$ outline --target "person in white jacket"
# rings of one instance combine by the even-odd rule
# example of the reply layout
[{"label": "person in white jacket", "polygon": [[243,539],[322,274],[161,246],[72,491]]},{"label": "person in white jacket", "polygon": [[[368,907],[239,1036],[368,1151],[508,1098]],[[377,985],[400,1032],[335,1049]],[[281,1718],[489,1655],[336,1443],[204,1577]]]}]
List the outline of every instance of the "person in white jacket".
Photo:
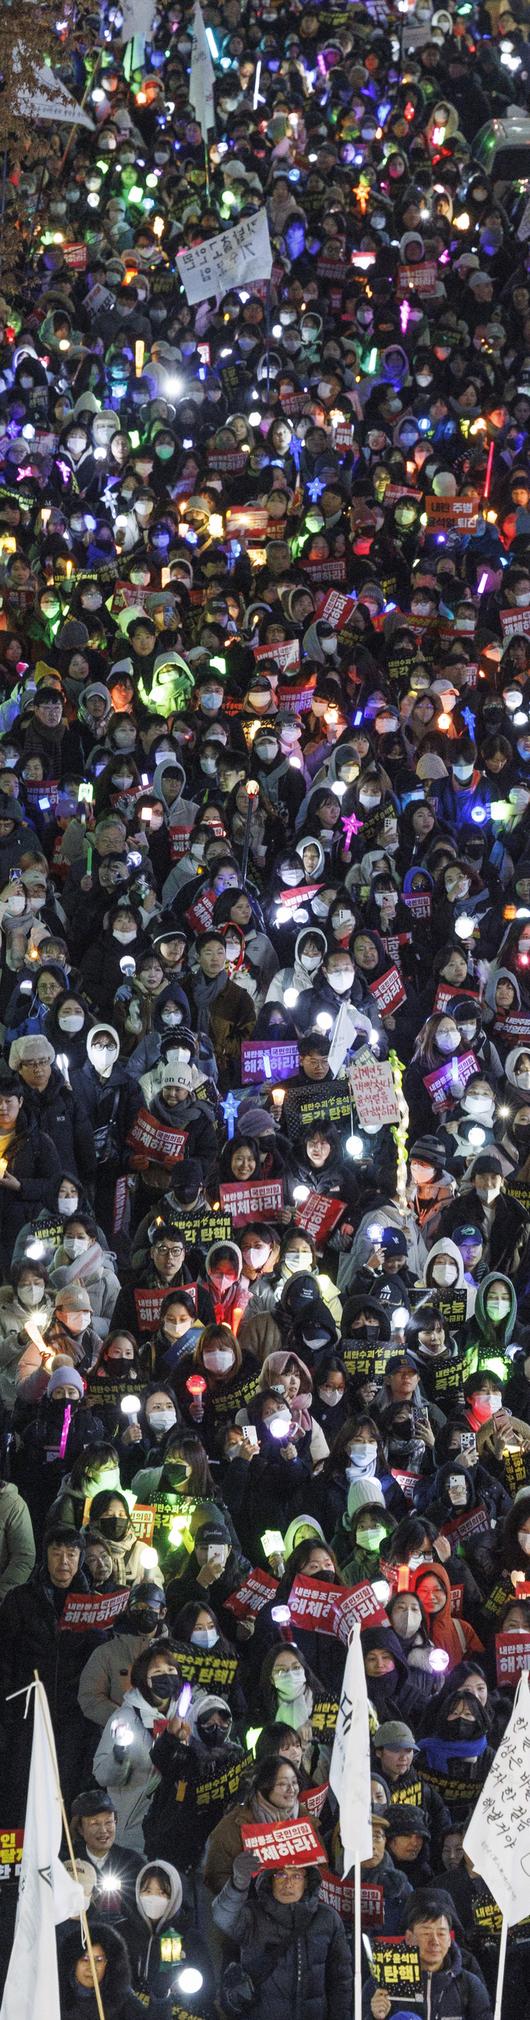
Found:
[{"label": "person in white jacket", "polygon": [[167,1684],[169,1675],[174,1673],[176,1697],[179,1685],[177,1658],[165,1647],[154,1650],[145,1649],[135,1660],[131,1669],[131,1687],[125,1692],[120,1710],[108,1719],[94,1756],[93,1771],[97,1783],[111,1795],[117,1815],[117,1836],[120,1843],[139,1852],[144,1851],[143,1828],[144,1818],[160,1778],[151,1765],[151,1750],[155,1739],[163,1728],[168,1698]]}]

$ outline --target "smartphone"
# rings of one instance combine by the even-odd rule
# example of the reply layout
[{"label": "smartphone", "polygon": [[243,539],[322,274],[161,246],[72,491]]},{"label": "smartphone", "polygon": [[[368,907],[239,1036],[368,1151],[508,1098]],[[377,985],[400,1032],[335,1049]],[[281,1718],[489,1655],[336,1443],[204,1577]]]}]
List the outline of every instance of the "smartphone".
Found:
[{"label": "smartphone", "polygon": [[258,1447],[258,1436],[256,1427],[253,1425],[247,1425],[243,1427],[243,1437],[247,1443],[256,1448]]}]

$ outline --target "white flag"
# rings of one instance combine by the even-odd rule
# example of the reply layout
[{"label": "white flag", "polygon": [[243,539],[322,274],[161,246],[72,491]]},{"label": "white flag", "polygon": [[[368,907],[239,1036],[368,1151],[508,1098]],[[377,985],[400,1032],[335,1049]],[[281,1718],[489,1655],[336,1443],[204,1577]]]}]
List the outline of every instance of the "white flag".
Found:
[{"label": "white flag", "polygon": [[[36,68],[31,85],[26,84],[21,78],[18,84],[14,83],[13,100],[17,116],[35,121],[48,120],[72,125],[76,124],[93,131],[95,124],[70,93],[60,79],[49,66],[43,65]],[[13,50],[13,72],[21,69],[22,51]]]},{"label": "white flag", "polygon": [[122,16],[122,25],[116,40],[122,43],[127,43],[137,36],[148,40],[150,38],[155,10],[155,0],[120,0]]},{"label": "white flag", "polygon": [[222,295],[232,288],[241,287],[252,280],[269,278],[272,267],[272,254],[266,212],[262,209],[233,227],[177,255],[177,265],[188,303],[192,305],[216,294]]},{"label": "white flag", "polygon": [[72,1879],[59,1859],[62,1826],[56,1754],[44,1687],[39,1681],[33,1690],[34,1726],[15,1933],[0,2012],[0,2020],[34,2020],[37,1999],[40,2020],[60,2020],[58,1972],[55,1924],[71,1917],[78,1917],[85,1904],[81,1884]]},{"label": "white flag", "polygon": [[357,1622],[352,1630],[346,1659],[329,1773],[329,1784],[338,1800],[344,1874],[348,1873],[355,1862],[372,1855],[370,1748],[367,1688],[361,1652],[361,1627]]},{"label": "white flag", "polygon": [[199,0],[196,1],[193,17],[189,99],[200,127],[203,140],[206,145],[209,128],[215,127],[214,88],[214,69],[207,38],[205,25]]},{"label": "white flag", "polygon": [[464,1841],[464,1847],[479,1874],[484,1880],[510,1926],[530,1915],[530,1810],[527,1794],[530,1772],[530,1689],[528,1672],[520,1675],[512,1714],[475,1807]]}]

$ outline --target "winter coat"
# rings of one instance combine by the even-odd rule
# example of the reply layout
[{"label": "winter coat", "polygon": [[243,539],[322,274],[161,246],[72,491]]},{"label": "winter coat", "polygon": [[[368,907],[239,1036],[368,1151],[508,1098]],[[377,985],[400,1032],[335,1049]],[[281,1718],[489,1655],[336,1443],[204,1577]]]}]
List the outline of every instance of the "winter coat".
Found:
[{"label": "winter coat", "polygon": [[236,1802],[231,1808],[227,1808],[219,1821],[211,1831],[206,1844],[202,1873],[205,1885],[212,1895],[217,1896],[231,1879],[233,1862],[244,1847],[241,1828],[246,1825],[255,1827],[257,1820],[251,1802],[241,1803]]},{"label": "winter coat", "polygon": [[255,1011],[248,991],[237,987],[235,983],[228,980],[224,987],[214,999],[209,1007],[207,1027],[218,1065],[220,1085],[225,1088],[229,1085],[233,1072],[237,1083],[240,1070],[240,1042],[252,1038],[255,1022]]},{"label": "winter coat", "polygon": [[[167,2013],[168,1973],[160,1963],[160,1937],[168,1926],[177,1930],[181,1941],[181,1966],[197,1969],[201,1973],[202,1984],[196,1994],[186,1992],[185,2013],[203,2015],[210,2009],[214,1992],[214,1976],[208,1948],[191,1919],[190,1912],[181,1902],[179,1877],[174,1866],[168,1861],[158,1858],[153,1863],[167,1875],[171,1889],[160,1918],[154,1923],[146,1914],[142,1899],[142,1883],[154,1868],[146,1861],[136,1878],[135,1909],[129,1912],[127,1928],[127,1946],[132,1968],[133,1981],[143,1997],[149,1992],[154,2013],[164,2020]],[[179,2011],[176,2003],[170,2007],[173,2015]]]},{"label": "winter coat", "polygon": [[[122,1701],[118,1729],[115,1713],[111,1715],[100,1738],[93,1760],[93,1774],[98,1784],[112,1795],[117,1815],[117,1835],[120,1842],[143,1853],[143,1821],[158,1779],[153,1773],[151,1761],[153,1730],[160,1722],[160,1711],[150,1704],[139,1688],[131,1687],[126,1692]],[[132,1744],[123,1745],[121,1738],[122,1725],[132,1736]]]},{"label": "winter coat", "polygon": [[23,1330],[29,1317],[36,1321],[41,1330],[46,1329],[53,1313],[53,1298],[43,1292],[42,1304],[29,1310],[20,1302],[15,1289],[5,1284],[0,1290],[0,1399],[6,1409],[11,1410],[15,1403],[23,1358],[30,1343]]},{"label": "winter coat", "polygon": [[115,1065],[107,1078],[102,1079],[87,1059],[81,1070],[72,1072],[72,1091],[78,1099],[95,1134],[95,1148],[98,1168],[103,1165],[106,1169],[118,1169],[122,1165],[127,1136],[142,1100],[141,1092],[120,1061]]},{"label": "winter coat", "polygon": [[73,1282],[82,1284],[89,1294],[92,1316],[104,1322],[99,1330],[104,1338],[112,1321],[120,1289],[120,1282],[113,1266],[113,1259],[108,1250],[102,1250],[97,1242],[91,1242],[89,1264],[84,1267],[85,1258],[81,1255],[73,1262],[66,1254],[62,1245],[57,1249],[53,1265],[50,1271],[50,1283],[56,1290]]},{"label": "winter coat", "polygon": [[238,1765],[243,1759],[241,1749],[229,1741],[212,1750],[204,1748],[198,1739],[191,1739],[187,1745],[166,1729],[154,1743],[151,1759],[159,1781],[145,1818],[144,1841],[147,1856],[155,1860],[159,1854],[171,1860],[181,1870],[194,1871],[199,1863],[210,1830],[224,1813],[227,1797],[226,1787],[214,1795],[214,1785],[223,1778],[225,1770],[233,1767],[235,1787],[238,1779]]},{"label": "winter coat", "polygon": [[[67,1803],[82,1783],[86,1739],[84,1725],[77,1698],[79,1675],[92,1650],[103,1637],[97,1630],[61,1630],[60,1621],[63,1604],[68,1594],[53,1587],[42,1568],[34,1572],[29,1582],[8,1592],[0,1609],[0,1695],[2,1722],[7,1742],[4,1773],[8,1785],[7,1804],[14,1800],[18,1812],[23,1801],[31,1738],[30,1722],[21,1721],[16,1700],[8,1702],[9,1697],[32,1681],[36,1669],[45,1688],[55,1735],[64,1798]],[[78,1569],[72,1582],[71,1591],[83,1594],[90,1590],[85,1575]]]},{"label": "winter coat", "polygon": [[92,1180],[96,1169],[96,1159],[92,1134],[85,1111],[56,1066],[52,1066],[47,1086],[42,1092],[26,1087],[24,1093],[24,1111],[51,1139],[55,1146],[62,1169],[77,1173],[85,1181]]},{"label": "winter coat", "polygon": [[[102,1998],[106,2020],[141,2020],[141,2015],[146,2020],[146,2009],[132,1989],[130,1963],[126,1943],[119,1931],[111,1928],[107,1922],[96,1922],[91,1919],[90,1924],[92,1943],[101,1943],[107,1958],[107,1964],[102,1983]],[[60,2020],[99,2020],[95,1994],[85,1998],[74,1979],[75,1965],[85,1950],[79,1926],[67,1925],[66,1935],[63,1927],[59,1932],[58,1952],[60,2007]]]},{"label": "winter coat", "polygon": [[36,1554],[32,1525],[28,1507],[20,1495],[16,1486],[7,1482],[0,1484],[0,1602],[12,1589],[26,1584],[35,1566]]},{"label": "winter coat", "polygon": [[[423,2007],[422,2012],[430,2020],[492,2020],[492,2011],[489,1996],[483,1980],[463,1967],[460,1952],[456,1943],[452,1942],[445,1967],[436,1973],[422,1972]],[[376,1982],[370,1977],[363,1991],[363,2020],[371,2020],[371,2000],[378,1988]]]},{"label": "winter coat", "polygon": [[48,1205],[56,1211],[57,1183],[61,1170],[61,1162],[54,1144],[51,1139],[26,1112],[24,1106],[20,1111],[15,1132],[3,1150],[6,1163],[6,1171],[18,1180],[20,1190],[16,1191],[0,1185],[0,1268],[5,1278],[10,1265],[12,1251],[17,1233],[36,1207]]},{"label": "winter coat", "polygon": [[238,1944],[241,1966],[250,1975],[256,1991],[252,2006],[253,2020],[310,2020],[352,2020],[352,1963],[346,1933],[336,1911],[319,1900],[320,1880],[317,1868],[309,1869],[306,1894],[293,1907],[273,1900],[271,1875],[262,1874],[250,1896],[244,1896],[230,1880],[213,1903],[212,1913],[217,1926],[230,1942]]},{"label": "winter coat", "polygon": [[120,1708],[125,1694],[130,1686],[130,1671],[133,1663],[142,1652],[153,1644],[153,1636],[135,1634],[124,1629],[113,1634],[109,1640],[99,1644],[88,1658],[79,1678],[78,1702],[85,1718],[104,1730],[110,1717],[114,1717]]}]

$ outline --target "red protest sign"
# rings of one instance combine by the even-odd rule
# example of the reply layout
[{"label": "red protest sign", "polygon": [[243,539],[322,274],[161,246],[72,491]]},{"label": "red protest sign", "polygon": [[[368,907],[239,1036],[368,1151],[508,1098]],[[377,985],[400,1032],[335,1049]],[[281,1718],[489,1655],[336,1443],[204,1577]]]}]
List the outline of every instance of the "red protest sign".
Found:
[{"label": "red protest sign", "polygon": [[282,1824],[254,1825],[242,1825],[241,1834],[245,1849],[253,1853],[264,1867],[272,1869],[287,1865],[304,1866],[326,1862],[326,1854],[310,1818],[302,1816]]},{"label": "red protest sign", "polygon": [[450,1597],[450,1613],[452,1618],[460,1618],[463,1614],[463,1608],[464,1590],[463,1585],[451,1586]]},{"label": "red protest sign", "polygon": [[140,1109],[127,1136],[127,1144],[132,1153],[133,1168],[140,1169],[150,1162],[151,1160],[167,1168],[183,1158],[187,1141],[187,1131],[177,1130],[167,1127],[145,1109]]},{"label": "red protest sign", "polygon": [[306,713],[312,705],[316,680],[313,680],[313,685],[302,687],[294,685],[286,686],[279,686],[277,692],[278,709],[285,709],[292,713]]},{"label": "red protest sign", "polygon": [[365,1625],[379,1626],[385,1619],[385,1609],[377,1599],[368,1581],[352,1588],[331,1585],[325,1581],[298,1574],[293,1582],[288,1599],[291,1626],[334,1635],[343,1642],[347,1642],[352,1623],[359,1621]]},{"label": "red protest sign", "polygon": [[510,1632],[496,1635],[495,1642],[497,1681],[499,1685],[506,1683],[515,1684],[522,1672],[530,1670],[530,1632],[521,1631],[516,1633]]},{"label": "red protest sign", "polygon": [[171,860],[176,861],[187,852],[190,838],[190,828],[183,825],[172,824],[168,831],[169,837]]},{"label": "red protest sign", "polygon": [[431,296],[437,293],[438,281],[436,261],[427,261],[417,265],[403,265],[398,268],[398,293],[402,295],[412,291],[421,296]]},{"label": "red protest sign", "polygon": [[267,507],[252,505],[237,505],[227,510],[226,521],[227,534],[231,537],[245,535],[256,537],[262,537],[267,534],[268,526],[268,511]]},{"label": "red protest sign", "polygon": [[24,1840],[24,1828],[0,1829],[0,1882],[18,1880]]},{"label": "red protest sign", "polygon": [[530,1014],[522,1014],[513,1013],[503,1019],[499,1017],[496,1018],[493,1027],[494,1034],[503,1037],[508,1037],[513,1040],[525,1043],[530,1039]]},{"label": "red protest sign", "polygon": [[328,1782],[315,1788],[311,1788],[304,1791],[303,1802],[304,1810],[308,1815],[318,1817],[322,1814],[329,1791],[329,1783]]},{"label": "red protest sign", "polygon": [[435,530],[455,530],[463,535],[475,532],[478,520],[478,503],[476,499],[439,497],[429,493],[425,498],[425,508],[429,525]]},{"label": "red protest sign", "polygon": [[374,998],[381,1016],[391,1014],[401,1006],[406,1000],[406,993],[397,967],[393,964],[383,975],[369,985],[369,990]]},{"label": "red protest sign", "polygon": [[[326,1870],[321,1877],[320,1898],[336,1910],[347,1925],[353,1923],[355,1900],[355,1887],[353,1881]],[[361,1928],[366,1931],[372,1928],[382,1928],[384,1916],[384,1900],[383,1889],[381,1885],[364,1882],[361,1886]]]},{"label": "red protest sign", "polygon": [[480,1505],[474,1508],[464,1510],[442,1525],[442,1533],[456,1544],[463,1543],[489,1531],[490,1525],[487,1512],[484,1506]]},{"label": "red protest sign", "polygon": [[241,1044],[241,1078],[243,1084],[266,1081],[281,1082],[296,1075],[299,1067],[299,1057],[297,1041],[276,1042],[247,1040]]},{"label": "red protest sign", "polygon": [[188,923],[196,933],[208,930],[212,923],[216,894],[209,888],[200,892],[193,904],[186,912],[185,916]]},{"label": "red protest sign", "polygon": [[[133,1292],[138,1328],[141,1333],[147,1333],[157,1326],[161,1307],[171,1287],[167,1285],[163,1287],[138,1287]],[[186,1296],[192,1298],[195,1311],[197,1308],[197,1283],[188,1283],[182,1287]]]},{"label": "red protest sign", "polygon": [[308,575],[311,581],[323,584],[336,582],[341,583],[346,583],[346,561],[342,558],[330,558],[320,561],[302,557],[300,563],[303,573]]},{"label": "red protest sign", "polygon": [[112,1626],[126,1609],[129,1602],[129,1593],[126,1589],[107,1594],[68,1592],[58,1625],[59,1631],[88,1631],[92,1629],[102,1630]]},{"label": "red protest sign", "polygon": [[147,1505],[137,1504],[131,1512],[130,1519],[138,1539],[150,1545],[152,1543],[156,1517],[156,1508]]},{"label": "red protest sign", "polygon": [[308,1198],[296,1208],[294,1219],[297,1226],[313,1238],[317,1247],[322,1247],[346,1210],[345,1202],[335,1199],[329,1199],[315,1192],[310,1192]]},{"label": "red protest sign", "polygon": [[68,267],[81,271],[86,271],[88,250],[86,242],[71,242],[63,245],[63,258]]},{"label": "red protest sign", "polygon": [[501,626],[504,638],[517,634],[530,635],[530,608],[522,609],[508,608],[500,611]]},{"label": "red protest sign", "polygon": [[249,1572],[241,1587],[226,1600],[225,1604],[238,1619],[245,1620],[253,1619],[272,1598],[277,1588],[277,1581],[266,1571],[257,1568]]},{"label": "red protest sign", "polygon": [[329,590],[326,594],[319,598],[315,610],[315,619],[323,619],[338,633],[344,628],[355,608],[356,598],[351,595],[344,595],[337,591]]},{"label": "red protest sign", "polygon": [[265,645],[253,647],[255,661],[259,664],[260,662],[273,663],[281,671],[298,671],[300,664],[300,646],[299,641],[295,639],[269,646]]},{"label": "red protest sign", "polygon": [[433,1013],[440,1014],[445,1011],[449,1003],[456,998],[472,996],[475,1001],[479,1002],[478,991],[470,989],[461,989],[442,983],[437,986],[433,1007]]},{"label": "red protest sign", "polygon": [[284,1203],[284,1189],[282,1179],[273,1180],[222,1184],[220,1188],[220,1200],[222,1209],[231,1214],[234,1227],[242,1226],[251,1221],[266,1221],[282,1212]]}]

